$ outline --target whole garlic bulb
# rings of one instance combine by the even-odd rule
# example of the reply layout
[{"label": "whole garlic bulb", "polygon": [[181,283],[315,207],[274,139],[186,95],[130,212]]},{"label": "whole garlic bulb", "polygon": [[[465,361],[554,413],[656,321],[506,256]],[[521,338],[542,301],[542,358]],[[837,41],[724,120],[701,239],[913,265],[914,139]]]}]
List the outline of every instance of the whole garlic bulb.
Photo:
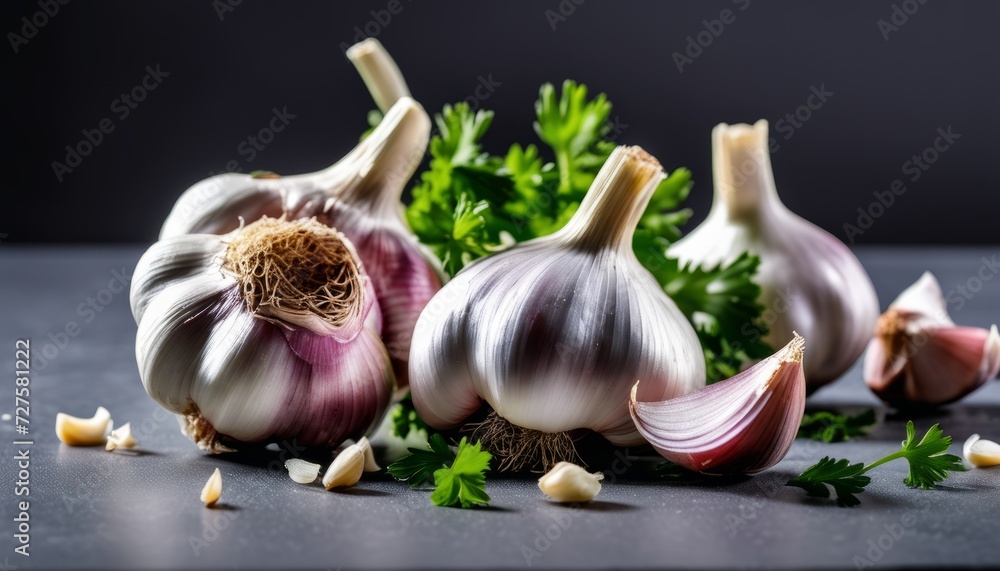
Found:
[{"label": "whole garlic bulb", "polygon": [[770,329],[765,341],[778,348],[793,340],[795,330],[811,343],[804,365],[807,388],[810,392],[840,377],[862,354],[879,311],[877,296],[868,275],[852,252],[835,237],[791,212],[779,199],[773,179],[768,148],[768,122],[761,120],[754,124],[718,125],[713,130],[714,203],[706,220],[688,235],[671,246],[668,252],[683,261],[706,266],[730,262],[746,250],[760,257],[760,267],[755,280],[762,288],[761,302],[765,307],[764,317]]},{"label": "whole garlic bulb", "polygon": [[980,387],[1000,372],[1000,335],[995,324],[989,329],[958,326],[948,317],[946,302],[937,279],[929,272],[925,272],[918,281],[902,292],[879,319],[864,360],[864,378],[870,389],[886,403],[897,408],[912,406],[934,406],[956,401]]},{"label": "whole garlic bulb", "polygon": [[[616,445],[627,446],[644,442],[628,414],[629,389],[641,378],[640,394],[644,400],[666,400],[705,385],[705,367],[702,351],[694,329],[632,252],[632,234],[654,189],[664,176],[659,163],[639,147],[619,147],[609,157],[572,220],[560,231],[475,261],[463,269],[432,299],[416,324],[410,363],[411,392],[417,413],[430,425],[441,430],[458,426],[486,400],[505,427],[492,422],[492,428],[505,432],[497,440],[525,431],[538,442],[577,429],[595,430]],[[541,463],[547,468],[559,460],[572,460],[554,447]],[[490,430],[482,441],[490,449]]]},{"label": "whole garlic bulb", "polygon": [[219,175],[197,183],[180,197],[163,226],[160,239],[195,233],[224,234],[238,228],[242,221],[251,222],[263,217],[315,218],[345,234],[353,243],[373,284],[384,318],[384,339],[392,357],[401,386],[406,384],[407,359],[413,326],[421,310],[441,285],[440,264],[428,250],[419,244],[404,220],[400,198],[406,183],[418,165],[426,148],[430,130],[430,120],[423,108],[411,99],[403,97],[394,104],[378,127],[341,161],[320,172],[293,176],[229,174]]},{"label": "whole garlic bulb", "polygon": [[347,438],[358,438],[378,425],[389,403],[395,383],[389,357],[380,337],[381,317],[372,286],[346,237],[313,219],[290,221],[265,217],[227,235],[193,234],[176,236],[156,242],[141,258],[134,273],[130,297],[133,314],[137,323],[136,353],[141,379],[148,393],[163,407],[181,416],[184,430],[201,448],[218,453],[239,442],[268,442],[293,438],[299,445],[334,447]]}]

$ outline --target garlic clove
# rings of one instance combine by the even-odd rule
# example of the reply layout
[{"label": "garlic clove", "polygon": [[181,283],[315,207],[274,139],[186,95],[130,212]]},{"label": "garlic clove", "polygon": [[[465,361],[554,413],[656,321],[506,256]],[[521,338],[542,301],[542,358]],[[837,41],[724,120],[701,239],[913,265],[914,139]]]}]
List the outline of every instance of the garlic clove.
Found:
[{"label": "garlic clove", "polygon": [[859,261],[840,240],[790,211],[780,200],[774,180],[769,152],[768,122],[761,120],[752,125],[718,125],[712,131],[713,167],[715,194],[711,211],[705,221],[686,236],[670,246],[668,253],[686,263],[707,266],[730,262],[747,251],[760,257],[760,266],[754,280],[762,289],[760,302],[774,317],[765,341],[776,347],[786,344],[796,330],[810,341],[810,350],[804,364],[809,392],[837,379],[856,362],[864,350],[879,312],[878,300],[872,283]]},{"label": "garlic clove", "polygon": [[138,444],[131,432],[130,423],[126,423],[120,427],[111,431],[110,435],[107,437],[106,450],[111,451],[120,448],[130,449],[136,447]]},{"label": "garlic clove", "polygon": [[206,507],[211,507],[215,505],[221,497],[222,489],[222,479],[220,470],[217,467],[206,483],[201,492],[200,499]]},{"label": "garlic clove", "polygon": [[590,473],[581,467],[569,462],[560,462],[538,480],[538,485],[542,492],[555,501],[564,503],[583,502],[591,501],[601,491],[602,472]]},{"label": "garlic clove", "polygon": [[321,467],[319,464],[312,463],[301,459],[289,459],[284,463],[285,467],[288,471],[290,478],[294,481],[301,484],[308,484],[313,482],[318,478]]},{"label": "garlic clove", "polygon": [[337,455],[325,474],[322,481],[327,491],[336,488],[353,486],[360,481],[365,465],[365,454],[362,448],[356,444],[347,447]]},{"label": "garlic clove", "polygon": [[690,470],[713,474],[745,473],[752,474],[771,467],[783,458],[793,443],[804,412],[806,390],[803,363],[804,339],[797,335],[783,349],[732,378],[676,398],[660,402],[639,402],[635,396],[641,381],[633,389],[630,405],[632,416],[639,431],[664,458]]},{"label": "garlic clove", "polygon": [[374,38],[368,38],[350,47],[345,54],[356,68],[362,78],[378,108],[383,112],[390,108],[401,98],[410,96],[410,92],[396,63],[378,40]]},{"label": "garlic clove", "polygon": [[381,467],[376,462],[373,449],[367,437],[361,437],[357,443],[363,452],[365,461],[364,468],[364,472],[377,472],[381,470]]},{"label": "garlic clove", "polygon": [[979,434],[974,434],[963,444],[963,454],[966,460],[975,467],[990,467],[1000,465],[1000,444],[993,441],[980,439]]},{"label": "garlic clove", "polygon": [[932,274],[926,271],[915,284],[906,289],[879,319],[864,361],[863,374],[868,387],[886,403],[897,408],[912,406],[937,406],[958,400],[994,378],[1000,370],[1000,336],[995,325],[990,329],[956,326],[947,314],[945,301],[938,283]]},{"label": "garlic clove", "polygon": [[57,414],[55,428],[57,437],[64,443],[71,446],[93,446],[105,444],[107,434],[111,427],[111,417],[109,411],[103,407],[98,407],[93,418],[79,418],[61,412]]}]

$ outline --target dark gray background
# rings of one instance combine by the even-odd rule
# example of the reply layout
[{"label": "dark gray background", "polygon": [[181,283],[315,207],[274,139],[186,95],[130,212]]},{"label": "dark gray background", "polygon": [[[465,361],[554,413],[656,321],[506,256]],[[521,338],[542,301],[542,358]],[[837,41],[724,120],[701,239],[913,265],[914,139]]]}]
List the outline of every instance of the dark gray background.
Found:
[{"label": "dark gray background", "polygon": [[[905,179],[908,191],[857,240],[863,243],[995,243],[993,220],[1000,83],[997,76],[999,2],[927,2],[885,39],[877,24],[902,6],[912,11],[917,1],[781,2],[714,0],[702,2],[585,2],[552,28],[545,11],[560,11],[560,2],[440,2],[401,0],[402,9],[384,25],[370,23],[390,2],[243,2],[219,16],[221,1],[68,3],[14,54],[9,37],[1,48],[9,101],[5,113],[4,204],[0,216],[0,240],[18,242],[151,242],[174,199],[188,186],[235,161],[243,172],[264,168],[287,174],[318,169],[340,157],[357,139],[372,103],[339,46],[356,40],[355,27],[372,30],[399,62],[415,95],[430,111],[473,94],[481,75],[502,83],[483,104],[499,116],[487,140],[488,149],[502,153],[511,142],[534,142],[532,105],[540,83],[574,78],[610,95],[620,122],[628,125],[619,141],[644,146],[671,168],[682,165],[693,169],[696,186],[690,203],[702,217],[710,200],[710,129],[718,122],[748,122],[764,116],[774,123],[807,102],[812,85],[834,93],[789,139],[777,132],[781,148],[774,160],[779,191],[790,207],[844,239],[844,226],[896,179]],[[60,184],[51,166],[106,116],[116,127]],[[112,101],[142,81],[145,66],[159,64],[170,76],[122,121],[111,108]],[[950,127],[962,137],[914,183],[904,171],[904,162],[933,144],[937,129]],[[728,8],[736,18],[680,74],[671,57]],[[275,107],[297,116],[251,163],[237,146],[266,125]],[[18,33],[40,6],[35,2],[3,2],[3,32]]]}]

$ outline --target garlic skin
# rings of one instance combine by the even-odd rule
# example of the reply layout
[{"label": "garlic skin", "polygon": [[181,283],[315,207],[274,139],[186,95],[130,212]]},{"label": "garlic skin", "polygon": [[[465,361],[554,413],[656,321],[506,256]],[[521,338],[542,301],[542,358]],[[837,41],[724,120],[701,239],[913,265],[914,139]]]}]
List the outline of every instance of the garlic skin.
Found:
[{"label": "garlic skin", "polygon": [[426,149],[431,127],[430,119],[421,106],[410,98],[402,97],[392,107],[377,128],[341,161],[322,171],[302,175],[257,177],[245,174],[225,174],[212,177],[194,185],[179,198],[163,225],[160,239],[190,234],[225,234],[265,216],[292,220],[312,217],[346,235],[353,243],[370,277],[383,314],[383,337],[392,357],[400,386],[406,386],[407,358],[414,324],[421,310],[441,285],[440,263],[413,235],[404,219],[400,198],[407,182],[419,164]]},{"label": "garlic skin", "polygon": [[319,464],[312,463],[305,460],[293,458],[285,461],[284,465],[289,474],[290,479],[301,484],[309,484],[313,482],[318,478],[321,467]]},{"label": "garlic skin", "polygon": [[228,451],[233,444],[294,440],[301,446],[335,447],[348,438],[358,438],[378,426],[394,390],[394,379],[387,351],[380,338],[381,318],[372,286],[345,236],[314,220],[289,221],[264,218],[226,236],[199,234],[177,236],[156,242],[139,261],[132,280],[131,305],[137,324],[136,352],[140,375],[147,392],[163,407],[184,417],[184,432],[202,448],[214,453]]},{"label": "garlic skin", "polygon": [[632,233],[654,189],[664,176],[658,162],[639,147],[618,147],[605,163],[574,217],[559,231],[480,259],[465,267],[432,299],[416,324],[410,359],[411,392],[417,413],[431,426],[440,430],[458,426],[486,401],[499,417],[516,426],[553,435],[577,429],[592,429],[620,447],[643,442],[628,413],[628,393],[637,378],[647,379],[639,391],[644,400],[670,399],[705,385],[704,357],[694,329],[632,252]]},{"label": "garlic skin", "polygon": [[128,449],[135,448],[138,444],[131,432],[130,423],[126,423],[120,427],[111,431],[110,435],[107,437],[106,448],[107,451],[112,451],[119,448]]},{"label": "garlic skin", "polygon": [[563,503],[577,503],[588,502],[594,499],[601,490],[601,482],[604,476],[602,472],[590,473],[580,466],[567,462],[559,462],[548,472],[539,479],[538,485],[542,492],[555,501]]},{"label": "garlic skin", "polygon": [[1000,335],[995,324],[989,329],[957,326],[948,315],[946,302],[937,279],[929,272],[925,272],[918,281],[902,292],[879,319],[865,358],[863,372],[866,384],[886,404],[898,408],[941,405],[956,401],[982,386],[1000,372]]},{"label": "garlic skin", "polygon": [[974,434],[967,439],[963,446],[963,455],[970,464],[976,467],[990,467],[1000,465],[1000,444],[993,441],[985,440],[981,439],[978,434]]},{"label": "garlic skin", "polygon": [[776,353],[733,377],[674,399],[660,402],[644,402],[636,396],[644,381],[637,383],[630,400],[630,411],[640,432],[662,457],[689,470],[710,474],[757,473],[777,464],[787,453],[795,438],[804,413],[806,389],[803,364],[804,339],[796,334],[794,339]]},{"label": "garlic skin", "polygon": [[777,194],[770,163],[767,121],[761,120],[752,125],[717,125],[712,132],[715,195],[712,208],[704,223],[669,248],[668,254],[685,262],[706,266],[730,262],[746,250],[760,257],[760,268],[754,279],[762,289],[761,300],[770,330],[764,340],[775,347],[785,345],[797,331],[810,341],[810,351],[805,363],[805,375],[810,392],[840,377],[861,356],[879,312],[877,296],[868,275],[852,252],[834,236],[794,214],[783,205]]}]

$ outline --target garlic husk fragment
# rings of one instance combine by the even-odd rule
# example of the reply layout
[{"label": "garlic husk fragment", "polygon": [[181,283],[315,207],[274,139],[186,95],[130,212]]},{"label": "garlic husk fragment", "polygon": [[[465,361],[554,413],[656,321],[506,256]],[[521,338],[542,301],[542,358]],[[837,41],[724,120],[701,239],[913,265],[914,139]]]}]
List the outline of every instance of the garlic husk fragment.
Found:
[{"label": "garlic husk fragment", "polygon": [[93,418],[79,418],[61,412],[57,414],[55,432],[60,441],[71,446],[93,446],[105,444],[108,432],[111,428],[111,417],[109,411],[103,407],[98,407]]},{"label": "garlic husk fragment", "polygon": [[803,367],[804,339],[797,335],[783,349],[732,378],[671,400],[656,402],[645,402],[637,398],[635,387],[630,401],[631,413],[640,432],[663,457],[687,469],[710,474],[756,473],[771,467],[783,458],[793,443],[804,412],[806,388]]},{"label": "garlic husk fragment", "polygon": [[684,262],[707,266],[731,262],[746,250],[760,257],[760,267],[753,280],[762,288],[760,301],[765,307],[764,317],[770,329],[764,340],[776,347],[788,343],[796,330],[811,343],[805,363],[805,375],[809,392],[840,377],[862,354],[879,311],[877,296],[868,275],[852,252],[834,236],[794,214],[779,200],[773,178],[768,147],[768,122],[761,120],[754,124],[718,125],[712,131],[714,181],[715,191],[712,209],[703,223],[669,248],[668,253]]},{"label": "garlic husk fragment", "polygon": [[[525,242],[467,265],[432,300],[417,321],[410,359],[411,390],[416,411],[430,425],[442,430],[460,425],[486,401],[496,414],[483,429],[482,444],[496,454],[498,448],[488,440],[500,428],[500,440],[524,428],[538,445],[573,449],[567,432],[583,428],[596,431],[616,445],[627,446],[642,443],[627,411],[629,390],[637,378],[647,379],[639,391],[645,400],[661,400],[678,396],[705,385],[704,358],[695,331],[648,271],[638,262],[631,245],[634,230],[651,194],[664,175],[658,162],[639,147],[620,147],[611,154],[573,218],[563,229],[549,236]],[[568,458],[565,450],[550,450],[544,469]],[[501,469],[517,469],[517,463],[504,462]]]},{"label": "garlic husk fragment", "polygon": [[1000,444],[993,441],[985,440],[981,439],[978,434],[974,434],[967,439],[963,446],[963,455],[968,462],[976,467],[990,467],[1000,465]]},{"label": "garlic husk fragment", "polygon": [[377,472],[381,470],[381,468],[375,460],[374,451],[368,438],[367,437],[363,437],[358,440],[357,445],[362,449],[364,456],[364,472]]},{"label": "garlic husk fragment", "polygon": [[1000,335],[995,324],[989,329],[958,326],[948,317],[946,301],[936,278],[926,271],[919,280],[900,294],[878,321],[865,358],[863,371],[866,383],[875,394],[889,405],[898,408],[942,405],[962,398],[995,377],[1000,369]]},{"label": "garlic husk fragment", "polygon": [[378,40],[374,38],[368,38],[348,48],[345,55],[353,63],[379,109],[384,112],[390,108],[400,99],[404,97],[410,97],[410,92],[405,80],[396,63]]},{"label": "garlic husk fragment", "polygon": [[361,446],[355,444],[347,447],[339,453],[324,475],[322,482],[327,490],[336,488],[353,486],[359,482],[365,468],[365,453]]},{"label": "garlic husk fragment", "polygon": [[383,337],[392,358],[400,386],[406,386],[407,362],[413,327],[420,312],[442,283],[440,264],[426,248],[419,244],[403,218],[401,196],[406,184],[424,155],[430,131],[430,118],[420,105],[404,96],[392,106],[378,127],[341,161],[322,171],[303,175],[263,178],[242,174],[224,174],[207,179],[193,186],[180,197],[163,226],[160,239],[176,237],[186,234],[225,234],[265,216],[292,220],[312,217],[346,235],[353,244],[371,280],[383,314]]},{"label": "garlic husk fragment", "polygon": [[591,473],[579,466],[569,462],[559,462],[548,472],[539,479],[538,485],[542,492],[555,501],[565,503],[588,502],[594,499],[601,490],[601,481],[604,477],[602,472]]},{"label": "garlic husk fragment", "polygon": [[221,497],[222,487],[222,479],[220,470],[217,467],[206,483],[201,492],[200,496],[200,500],[205,506],[210,507],[215,505]]},{"label": "garlic husk fragment", "polygon": [[140,375],[147,392],[163,407],[185,418],[185,432],[202,448],[214,453],[248,442],[296,441],[301,446],[335,447],[348,438],[359,438],[379,425],[395,386],[389,355],[380,338],[381,317],[372,286],[348,239],[341,234],[314,220],[288,220],[264,218],[226,236],[182,235],[156,242],[139,261],[133,279],[130,302],[138,325],[136,352]]},{"label": "garlic husk fragment", "polygon": [[308,484],[313,482],[319,477],[319,473],[321,469],[321,465],[313,463],[300,459],[290,459],[285,461],[284,465],[289,474],[289,477],[294,481],[301,484]]},{"label": "garlic husk fragment", "polygon": [[128,449],[135,448],[138,444],[131,432],[131,428],[130,423],[126,423],[120,427],[111,431],[107,438],[106,447],[106,451],[112,451],[119,448]]}]

